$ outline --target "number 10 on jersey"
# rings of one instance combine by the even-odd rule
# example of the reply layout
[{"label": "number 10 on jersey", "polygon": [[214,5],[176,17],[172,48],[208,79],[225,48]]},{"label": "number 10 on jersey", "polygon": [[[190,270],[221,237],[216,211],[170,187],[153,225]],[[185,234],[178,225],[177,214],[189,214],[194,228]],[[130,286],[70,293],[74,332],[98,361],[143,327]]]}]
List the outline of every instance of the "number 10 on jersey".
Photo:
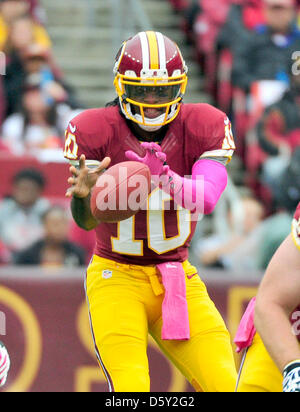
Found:
[{"label": "number 10 on jersey", "polygon": [[[177,217],[177,226],[178,234],[172,237],[166,237],[166,230],[164,217],[165,213],[164,204],[172,200],[171,196],[160,189],[156,189],[148,196],[147,219],[147,238],[148,248],[152,250],[159,255],[178,248],[184,245],[191,233],[191,211],[178,206],[176,211]],[[143,240],[135,240],[135,216],[118,223],[118,236],[111,238],[112,251],[117,253],[138,256],[143,256]]]}]

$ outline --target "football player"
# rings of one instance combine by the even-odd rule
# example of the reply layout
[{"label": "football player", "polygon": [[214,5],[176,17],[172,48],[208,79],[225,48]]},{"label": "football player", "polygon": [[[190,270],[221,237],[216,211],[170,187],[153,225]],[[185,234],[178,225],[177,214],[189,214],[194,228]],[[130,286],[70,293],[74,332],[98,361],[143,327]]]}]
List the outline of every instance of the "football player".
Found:
[{"label": "football player", "polygon": [[241,392],[300,392],[300,274],[300,204],[299,202],[292,224],[292,231],[275,253],[269,264],[258,291],[257,297],[251,301],[245,313],[235,340],[238,346],[238,350],[244,349],[244,361],[241,367],[237,390]]},{"label": "football player", "polygon": [[[159,32],[148,31],[139,33],[123,43],[116,57],[114,68],[114,84],[118,98],[104,108],[87,110],[73,119],[66,130],[65,157],[71,161],[69,185],[66,195],[72,197],[71,207],[73,216],[78,225],[87,230],[95,229],[97,237],[94,256],[87,270],[86,289],[92,330],[97,356],[108,382],[110,391],[150,391],[150,384],[147,351],[147,334],[151,334],[167,357],[175,364],[197,391],[235,391],[236,372],[229,334],[222,318],[209,297],[196,269],[188,262],[188,248],[194,233],[199,213],[211,214],[227,183],[226,165],[230,160],[235,148],[229,119],[224,113],[207,104],[181,104],[187,85],[187,68],[177,44]],[[147,210],[141,210],[134,216],[118,223],[100,223],[93,216],[89,206],[91,191],[99,175],[109,166],[127,160],[139,161],[148,165],[152,175],[154,187],[149,196]]]},{"label": "football player", "polygon": [[0,387],[1,387],[6,383],[8,372],[10,368],[10,360],[9,355],[6,348],[2,342],[0,340]]}]

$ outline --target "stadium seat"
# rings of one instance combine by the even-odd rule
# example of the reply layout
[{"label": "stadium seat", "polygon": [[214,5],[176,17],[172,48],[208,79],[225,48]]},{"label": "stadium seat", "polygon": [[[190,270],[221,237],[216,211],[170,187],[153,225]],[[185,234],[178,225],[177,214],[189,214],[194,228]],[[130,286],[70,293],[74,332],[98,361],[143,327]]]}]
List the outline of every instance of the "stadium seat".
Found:
[{"label": "stadium seat", "polygon": [[2,152],[0,155],[1,168],[0,175],[1,186],[0,184],[0,198],[10,193],[11,185],[13,176],[20,170],[26,168],[36,168],[42,172],[46,181],[46,186],[43,195],[48,198],[51,202],[65,205],[69,200],[65,198],[65,193],[68,186],[67,180],[69,176],[69,167],[67,163],[42,163],[34,158],[24,157],[17,157],[11,156]]}]

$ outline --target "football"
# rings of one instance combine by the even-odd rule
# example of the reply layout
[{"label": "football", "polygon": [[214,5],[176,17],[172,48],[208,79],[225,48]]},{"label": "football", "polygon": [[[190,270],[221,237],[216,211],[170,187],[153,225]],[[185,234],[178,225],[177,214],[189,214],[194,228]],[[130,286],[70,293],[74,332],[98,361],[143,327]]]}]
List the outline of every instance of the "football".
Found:
[{"label": "football", "polygon": [[149,168],[142,163],[134,161],[127,161],[116,164],[108,169],[100,175],[92,191],[90,203],[91,207],[91,211],[94,217],[101,222],[110,223],[118,222],[129,218],[137,213],[141,208],[145,207],[148,196],[151,190],[151,174]]}]

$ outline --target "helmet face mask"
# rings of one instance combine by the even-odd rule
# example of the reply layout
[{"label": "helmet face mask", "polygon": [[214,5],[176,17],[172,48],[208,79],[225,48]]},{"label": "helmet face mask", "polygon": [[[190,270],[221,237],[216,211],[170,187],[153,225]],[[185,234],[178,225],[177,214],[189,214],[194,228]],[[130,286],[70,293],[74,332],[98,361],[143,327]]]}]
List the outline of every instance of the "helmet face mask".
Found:
[{"label": "helmet face mask", "polygon": [[145,130],[150,131],[154,131],[169,123],[175,119],[179,112],[182,99],[186,89],[187,81],[187,69],[177,45],[168,38],[157,32],[141,32],[124,43],[117,56],[114,70],[115,78],[114,83],[119,99],[122,111],[126,118],[136,123]]},{"label": "helmet face mask", "polygon": [[180,86],[176,85],[162,84],[158,86],[144,85],[142,83],[139,85],[133,85],[125,84],[125,91],[128,101],[129,99],[133,105],[133,102],[137,102],[141,103],[149,101],[149,99],[154,99],[152,100],[158,103],[152,103],[154,104],[160,104],[169,103],[169,102],[177,99],[180,95]]}]

